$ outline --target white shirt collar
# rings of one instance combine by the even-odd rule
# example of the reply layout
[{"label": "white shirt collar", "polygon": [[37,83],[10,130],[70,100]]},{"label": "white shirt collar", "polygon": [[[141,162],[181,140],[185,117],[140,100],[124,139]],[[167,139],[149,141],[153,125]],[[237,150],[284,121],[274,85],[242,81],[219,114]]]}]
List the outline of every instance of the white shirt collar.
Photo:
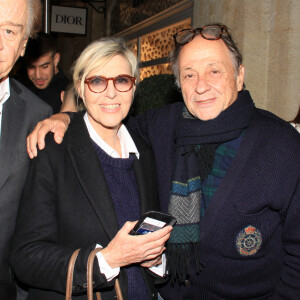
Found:
[{"label": "white shirt collar", "polygon": [[9,77],[2,82],[0,84],[0,138],[1,136],[1,130],[2,130],[1,126],[2,122],[2,118],[3,104],[9,99],[10,95],[10,90],[9,81]]},{"label": "white shirt collar", "polygon": [[10,89],[9,82],[9,78],[5,79],[4,81],[0,83],[0,104],[1,106],[7,101],[10,96]]},{"label": "white shirt collar", "polygon": [[[121,147],[122,154],[122,158],[128,158],[130,153],[134,153],[139,160],[139,153],[135,144],[126,127],[122,124],[119,129],[117,134],[119,138]],[[117,151],[116,151],[107,144],[97,133],[91,124],[88,118],[87,113],[85,113],[84,118],[89,134],[92,140],[104,151],[110,156],[114,158],[120,158],[120,157]]]}]

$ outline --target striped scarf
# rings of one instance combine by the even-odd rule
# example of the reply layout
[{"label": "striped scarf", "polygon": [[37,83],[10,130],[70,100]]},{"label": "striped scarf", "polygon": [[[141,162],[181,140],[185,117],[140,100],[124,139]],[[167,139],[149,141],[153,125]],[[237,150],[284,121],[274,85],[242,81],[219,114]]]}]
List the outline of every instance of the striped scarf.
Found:
[{"label": "striped scarf", "polygon": [[[189,277],[191,264],[193,264],[197,273],[201,271],[204,266],[201,263],[200,251],[201,249],[201,234],[200,221],[213,194],[208,197],[203,202],[203,188],[208,177],[212,177],[215,162],[216,152],[220,146],[219,157],[220,160],[224,154],[222,148],[225,143],[238,138],[246,127],[250,124],[254,108],[253,102],[249,101],[247,97],[242,97],[240,93],[238,99],[215,119],[207,121],[202,121],[193,117],[188,111],[186,107],[183,110],[182,117],[178,123],[175,134],[176,153],[175,154],[176,159],[172,182],[168,209],[169,213],[175,216],[177,220],[177,224],[174,228],[168,243],[167,251],[168,259],[168,268],[172,280],[178,280],[179,284]],[[234,158],[237,150],[236,148],[229,154]],[[218,188],[215,186],[214,191]]]}]

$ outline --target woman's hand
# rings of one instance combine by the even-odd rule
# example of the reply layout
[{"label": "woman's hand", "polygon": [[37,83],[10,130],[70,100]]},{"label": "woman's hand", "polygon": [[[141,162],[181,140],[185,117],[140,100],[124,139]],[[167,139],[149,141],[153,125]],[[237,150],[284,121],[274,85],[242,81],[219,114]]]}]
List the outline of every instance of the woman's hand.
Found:
[{"label": "woman's hand", "polygon": [[54,139],[56,143],[60,144],[62,141],[65,133],[67,129],[70,122],[69,116],[65,113],[60,113],[53,115],[49,118],[42,121],[38,122],[32,133],[28,135],[27,140],[27,150],[28,154],[31,159],[37,156],[37,145],[41,151],[45,146],[45,136],[50,132],[54,133]]},{"label": "woman's hand", "polygon": [[133,228],[136,222],[126,222],[125,224],[119,231],[112,241],[101,252],[107,262],[111,268],[122,267],[128,265],[145,261],[154,261],[159,258],[165,249],[165,242],[169,239],[172,228],[171,226],[167,226],[164,228],[149,234],[143,235],[130,235],[129,233]]}]

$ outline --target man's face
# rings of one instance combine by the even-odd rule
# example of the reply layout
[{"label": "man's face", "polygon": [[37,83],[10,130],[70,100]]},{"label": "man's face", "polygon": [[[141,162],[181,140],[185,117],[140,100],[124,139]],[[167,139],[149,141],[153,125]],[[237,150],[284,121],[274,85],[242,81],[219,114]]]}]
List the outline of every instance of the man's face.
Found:
[{"label": "man's face", "polygon": [[27,29],[28,11],[27,0],[0,0],[0,80],[6,76],[7,76],[10,71],[20,55],[24,55],[26,45],[27,41]]},{"label": "man's face", "polygon": [[36,60],[27,65],[27,73],[30,80],[31,80],[35,87],[42,90],[47,88],[49,85],[53,77],[58,71],[57,65],[59,61],[60,55],[59,57],[59,53],[54,54],[50,52],[46,54],[42,56],[41,56]]},{"label": "man's face", "polygon": [[242,65],[239,70],[239,74],[235,74],[235,71],[231,55],[225,44],[222,40],[208,40],[204,39],[200,36],[196,36],[193,40],[184,46],[180,52],[178,62],[180,81],[184,101],[190,113],[197,118],[205,121],[216,118],[219,114],[232,104],[237,98],[238,91],[242,90],[244,75],[244,69]]}]

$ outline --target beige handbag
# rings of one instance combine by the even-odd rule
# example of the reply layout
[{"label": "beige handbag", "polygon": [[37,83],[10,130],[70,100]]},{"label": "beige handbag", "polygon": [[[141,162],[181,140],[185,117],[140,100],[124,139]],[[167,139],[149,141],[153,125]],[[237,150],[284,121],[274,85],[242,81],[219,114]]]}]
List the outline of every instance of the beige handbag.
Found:
[{"label": "beige handbag", "polygon": [[[93,267],[94,259],[96,255],[96,253],[102,250],[102,248],[95,248],[90,254],[88,259],[87,268],[87,296],[88,300],[93,300]],[[66,295],[65,300],[71,300],[72,298],[72,290],[73,280],[74,268],[77,257],[80,250],[81,249],[77,249],[72,255],[69,262],[67,278],[66,289]],[[120,284],[118,279],[115,280],[115,285],[114,285],[117,297],[118,300],[123,300],[122,292],[121,291]],[[97,300],[101,300],[101,294],[100,292],[96,292],[96,294]]]}]

